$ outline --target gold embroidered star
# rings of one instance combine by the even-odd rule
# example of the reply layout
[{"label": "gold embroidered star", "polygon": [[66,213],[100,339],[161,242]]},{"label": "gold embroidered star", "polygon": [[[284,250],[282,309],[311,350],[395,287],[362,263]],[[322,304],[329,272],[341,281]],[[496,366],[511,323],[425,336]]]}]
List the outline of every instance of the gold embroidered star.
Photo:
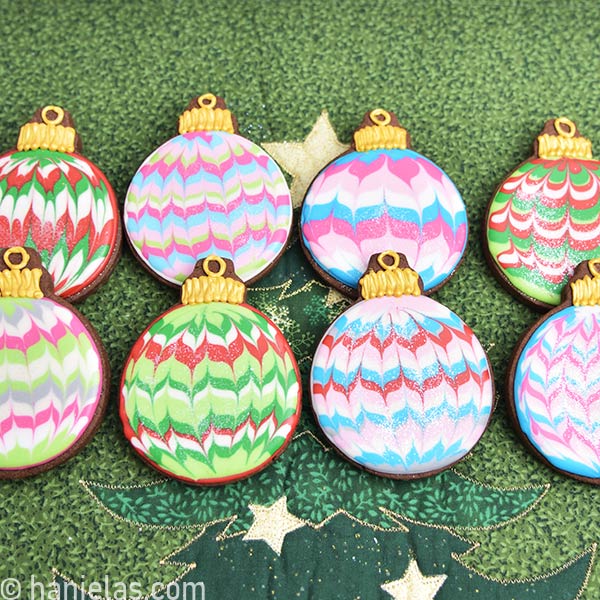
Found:
[{"label": "gold embroidered star", "polygon": [[303,142],[278,142],[264,143],[263,146],[273,157],[293,178],[291,192],[293,207],[296,208],[300,206],[311,182],[321,169],[332,160],[347,150],[349,146],[340,142],[329,120],[327,111],[323,111],[317,120],[309,134]]},{"label": "gold embroidered star", "polygon": [[435,596],[445,581],[447,577],[446,575],[425,576],[420,570],[415,559],[411,559],[407,569],[401,579],[395,580],[387,583],[380,586],[383,590],[392,596],[394,600],[433,600]]},{"label": "gold embroidered star", "polygon": [[286,535],[291,532],[304,526],[305,522],[290,513],[287,509],[287,496],[283,496],[269,507],[260,505],[249,504],[250,509],[254,515],[254,520],[252,525],[243,538],[245,540],[260,540],[264,541],[280,556],[282,547]]}]

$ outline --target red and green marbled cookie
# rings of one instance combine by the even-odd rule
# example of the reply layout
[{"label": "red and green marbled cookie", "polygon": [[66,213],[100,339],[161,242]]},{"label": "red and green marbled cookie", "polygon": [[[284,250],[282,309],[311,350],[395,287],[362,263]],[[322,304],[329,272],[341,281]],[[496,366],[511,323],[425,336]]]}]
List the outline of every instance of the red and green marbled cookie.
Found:
[{"label": "red and green marbled cookie", "polygon": [[120,412],[126,434],[137,453],[154,467],[171,476],[194,484],[220,484],[246,477],[268,465],[285,447],[291,438],[299,417],[301,389],[298,369],[289,345],[277,327],[263,314],[246,304],[229,304],[222,301],[199,304],[178,305],[161,316],[143,333],[134,346],[126,363],[122,380]]}]

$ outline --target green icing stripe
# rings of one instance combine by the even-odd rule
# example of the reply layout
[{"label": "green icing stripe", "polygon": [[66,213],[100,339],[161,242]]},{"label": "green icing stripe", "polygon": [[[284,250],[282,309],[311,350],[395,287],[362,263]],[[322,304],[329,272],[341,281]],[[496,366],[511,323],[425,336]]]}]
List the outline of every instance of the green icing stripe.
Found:
[{"label": "green icing stripe", "polygon": [[[589,231],[600,226],[600,213],[597,188],[591,178],[598,179],[599,163],[595,161],[549,161],[535,160],[524,164],[511,174],[492,200],[488,213],[487,242],[493,259],[512,285],[523,293],[547,304],[556,305],[560,302],[561,292],[573,269],[579,262],[590,259],[597,254],[600,238],[598,234],[588,241]],[[521,222],[529,218],[535,219],[529,236],[519,237],[512,233],[510,221]],[[570,234],[561,239],[555,239],[555,231],[565,220],[570,226]],[[585,198],[575,203],[563,188],[576,188],[579,196]],[[508,182],[514,182],[522,178],[521,184],[513,191],[506,188]],[[531,193],[537,184],[547,192]],[[491,219],[503,222],[492,225]],[[508,213],[508,217],[503,216],[504,211]],[[589,186],[590,192],[584,189]]]},{"label": "green icing stripe", "polygon": [[[46,462],[65,452],[81,435],[96,409],[101,392],[102,380],[100,357],[91,337],[83,325],[69,309],[49,299],[38,300],[2,298],[0,302],[0,412],[2,416],[2,450],[0,454],[0,468],[10,469],[27,467]],[[49,400],[52,410],[48,411]]]},{"label": "green icing stripe", "polygon": [[[0,244],[6,246],[17,244],[31,246],[37,249],[41,256],[43,264],[50,270],[58,294],[67,295],[82,287],[97,277],[110,255],[111,246],[98,235],[107,224],[113,222],[116,231],[116,219],[109,192],[100,173],[81,157],[54,151],[37,150],[15,153],[9,157],[9,163],[4,165],[4,171],[18,169],[24,162],[30,170],[23,178],[20,187],[9,187],[7,176],[0,179],[0,200],[5,206],[12,205],[12,215],[9,214],[9,224],[0,235]],[[40,180],[40,171],[46,169],[61,170],[50,191],[46,191]],[[35,214],[32,206],[27,213],[28,224],[23,235],[14,236],[13,231],[21,231],[21,225],[14,229],[12,224],[24,218],[24,206],[36,205]],[[92,211],[80,216],[77,208],[84,196],[88,196]],[[68,179],[64,171],[67,165],[72,171],[80,173],[78,180],[74,183]],[[40,235],[36,220],[40,220],[46,229],[49,224],[53,235]],[[70,208],[55,217],[58,207],[57,198],[60,193],[62,205],[65,201]],[[56,223],[58,219],[64,223],[65,219],[73,225],[69,234],[66,225],[57,230]],[[79,224],[83,225],[81,239],[73,238],[73,231]],[[87,172],[91,172],[93,180],[89,179]]]},{"label": "green icing stripe", "polygon": [[[195,479],[209,479],[242,473],[259,467],[284,444],[291,432],[279,430],[284,423],[294,423],[298,405],[299,383],[295,368],[295,361],[281,333],[262,316],[248,307],[219,303],[180,307],[170,311],[157,321],[136,345],[127,364],[123,388],[124,405],[127,421],[135,433],[142,427],[160,436],[165,443],[152,443],[142,450],[160,467],[180,476]],[[245,434],[234,439],[230,432],[247,427],[248,420],[255,427],[268,420],[274,420],[276,432],[265,430],[253,440]],[[189,448],[172,440],[169,448],[163,447],[173,431],[190,438]],[[203,439],[209,431],[219,431],[224,439],[211,442]],[[140,442],[142,446],[151,438],[146,437]]]}]

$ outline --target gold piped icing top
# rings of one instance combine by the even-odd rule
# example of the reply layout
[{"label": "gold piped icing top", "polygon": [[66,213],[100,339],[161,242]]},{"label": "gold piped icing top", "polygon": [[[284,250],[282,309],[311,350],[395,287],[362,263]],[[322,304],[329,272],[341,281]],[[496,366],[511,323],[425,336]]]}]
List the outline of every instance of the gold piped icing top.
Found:
[{"label": "gold piped icing top", "polygon": [[[246,288],[242,282],[232,278],[224,276],[226,269],[226,263],[222,258],[215,255],[210,255],[202,261],[202,269],[205,274],[197,277],[190,277],[183,283],[181,300],[183,305],[216,302],[224,302],[234,304],[240,304],[244,302]],[[217,268],[212,270],[215,263]]]},{"label": "gold piped icing top", "polygon": [[363,127],[354,133],[354,143],[357,151],[366,151],[380,149],[407,149],[407,133],[406,129],[391,124],[391,117],[390,113],[381,108],[377,108],[369,113],[369,119],[374,124]]},{"label": "gold piped icing top", "polygon": [[571,283],[572,297],[572,302],[574,306],[591,306],[600,304],[600,273],[595,265],[600,264],[600,257],[588,261],[588,268],[593,277],[587,275],[580,279]]},{"label": "gold piped icing top", "polygon": [[76,133],[75,128],[62,125],[65,114],[64,110],[59,106],[48,105],[43,108],[41,112],[42,122],[29,122],[21,127],[17,144],[17,149],[20,151],[35,150],[40,149],[71,153],[75,151]]},{"label": "gold piped icing top", "polygon": [[[378,271],[371,270],[364,275],[359,281],[360,289],[360,293],[363,299],[367,300],[387,296],[392,296],[397,297],[406,295],[421,296],[421,289],[419,283],[419,276],[417,272],[408,267],[399,267],[400,257],[395,251],[387,251],[377,255],[377,262],[382,270]],[[388,257],[392,259],[391,264],[385,262]]]},{"label": "gold piped icing top", "polygon": [[[17,246],[9,248],[4,252],[3,259],[8,268],[0,271],[0,294],[2,297],[23,298],[34,298],[39,299],[45,297],[40,287],[40,280],[43,273],[40,268],[35,268],[31,269],[27,268],[31,257],[23,247]],[[17,259],[15,262],[15,255]]]},{"label": "gold piped icing top", "polygon": [[187,110],[179,117],[179,133],[182,134],[199,131],[224,131],[230,133],[235,133],[235,130],[231,113],[228,109],[216,107],[217,99],[214,94],[208,93],[198,97],[198,107]]},{"label": "gold piped icing top", "polygon": [[565,157],[568,158],[576,158],[586,160],[592,160],[592,145],[590,140],[584,137],[574,137],[577,129],[574,123],[566,117],[560,117],[554,121],[554,127],[558,135],[552,135],[545,133],[538,137],[538,156],[543,159],[548,159],[553,160]]}]

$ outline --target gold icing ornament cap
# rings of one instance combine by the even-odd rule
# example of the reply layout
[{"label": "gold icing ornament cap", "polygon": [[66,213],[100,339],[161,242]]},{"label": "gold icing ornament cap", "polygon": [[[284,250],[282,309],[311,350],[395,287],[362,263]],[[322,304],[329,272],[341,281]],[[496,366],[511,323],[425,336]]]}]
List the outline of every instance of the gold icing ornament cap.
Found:
[{"label": "gold icing ornament cap", "polygon": [[32,298],[39,299],[45,297],[41,290],[40,283],[43,272],[41,268],[28,268],[31,256],[23,247],[17,246],[6,249],[3,255],[3,259],[8,268],[0,271],[0,294],[2,297],[23,298]]},{"label": "gold icing ornament cap", "polygon": [[367,113],[363,122],[363,126],[358,129],[354,134],[354,143],[356,150],[360,152],[379,149],[406,149],[409,144],[409,140],[407,130],[400,126],[395,115],[381,108],[377,108]]},{"label": "gold icing ornament cap", "polygon": [[183,134],[200,131],[224,131],[230,133],[236,133],[237,127],[232,113],[227,109],[223,100],[211,93],[207,93],[192,100],[189,107],[179,118],[179,133]]},{"label": "gold icing ornament cap", "polygon": [[592,276],[586,275],[570,283],[572,295],[572,304],[575,306],[587,306],[600,305],[600,272],[597,266],[600,262],[600,257],[587,261],[587,267]]},{"label": "gold icing ornament cap", "polygon": [[60,106],[48,105],[38,111],[32,120],[21,127],[17,143],[17,151],[24,151],[40,149],[71,153],[75,151],[77,144],[77,132],[69,123],[71,120],[69,115]]},{"label": "gold icing ornament cap", "polygon": [[192,275],[186,279],[182,287],[181,303],[185,305],[218,302],[224,302],[232,304],[240,304],[244,302],[246,290],[244,283],[233,274],[233,264],[216,255],[210,255],[197,263]]},{"label": "gold icing ornament cap", "polygon": [[399,297],[406,295],[421,296],[422,286],[418,273],[409,267],[405,257],[390,250],[371,257],[368,270],[359,281],[360,295],[366,300],[387,296]]},{"label": "gold icing ornament cap", "polygon": [[537,139],[538,147],[537,153],[539,157],[543,159],[554,160],[561,158],[575,158],[585,160],[592,160],[592,145],[590,140],[578,134],[577,127],[572,121],[565,117],[561,117],[549,122],[557,133],[548,132],[548,123],[543,132]]}]

